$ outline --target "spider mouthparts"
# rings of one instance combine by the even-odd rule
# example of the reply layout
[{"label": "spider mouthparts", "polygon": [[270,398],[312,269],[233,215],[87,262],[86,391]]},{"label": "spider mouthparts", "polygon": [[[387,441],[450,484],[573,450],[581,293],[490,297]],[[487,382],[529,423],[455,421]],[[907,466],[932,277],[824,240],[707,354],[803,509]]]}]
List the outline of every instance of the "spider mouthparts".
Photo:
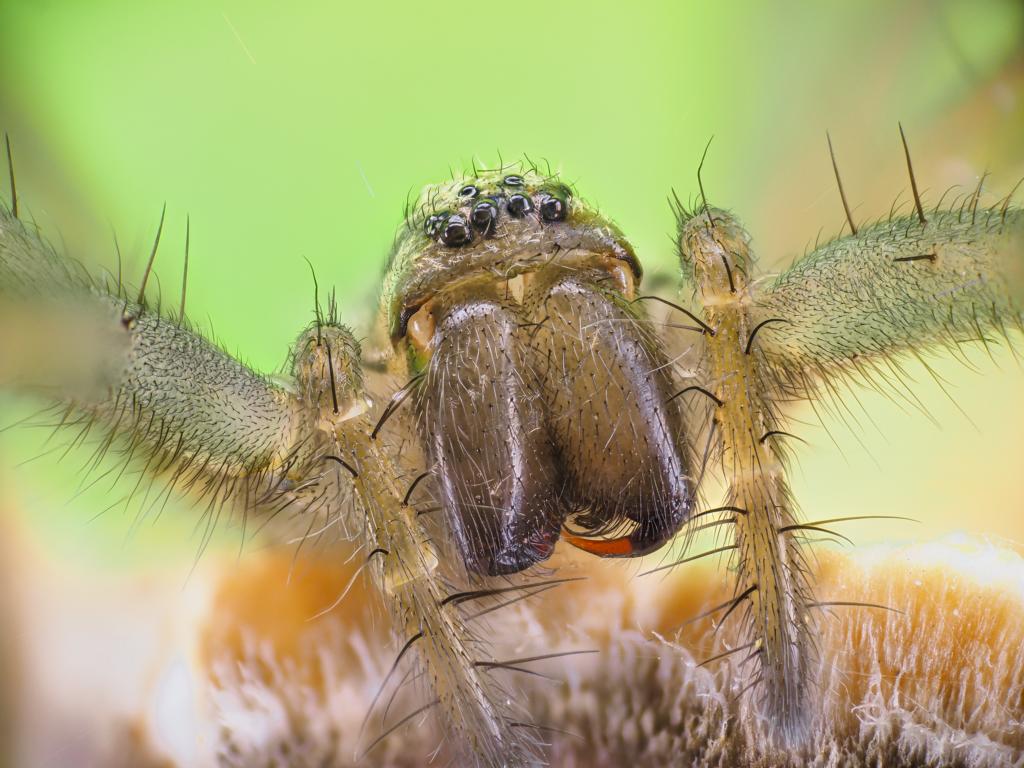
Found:
[{"label": "spider mouthparts", "polygon": [[433,302],[426,302],[413,314],[408,323],[407,337],[417,353],[424,356],[431,348],[436,327],[436,323],[433,314]]},{"label": "spider mouthparts", "polygon": [[609,257],[604,260],[603,268],[609,272],[613,279],[619,291],[626,300],[631,301],[635,299],[636,295],[636,279],[632,268],[625,262],[619,259]]},{"label": "spider mouthparts", "polygon": [[602,557],[630,557],[636,553],[631,536],[624,536],[611,539],[592,539],[565,532],[564,531],[561,538],[574,547],[590,554]]},{"label": "spider mouthparts", "polygon": [[526,288],[526,275],[520,274],[508,280],[506,284],[507,294],[518,304],[522,304],[524,300]]},{"label": "spider mouthparts", "polygon": [[337,416],[337,421],[346,421],[357,417],[368,411],[372,406],[372,401],[368,398],[354,398],[348,405],[348,407]]}]

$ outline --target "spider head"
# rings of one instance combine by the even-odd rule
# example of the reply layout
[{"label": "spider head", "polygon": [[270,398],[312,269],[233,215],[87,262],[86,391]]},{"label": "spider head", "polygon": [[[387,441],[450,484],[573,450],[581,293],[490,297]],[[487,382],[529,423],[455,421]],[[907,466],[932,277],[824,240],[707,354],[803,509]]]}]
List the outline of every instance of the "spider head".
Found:
[{"label": "spider head", "polygon": [[461,289],[463,284],[474,280],[507,283],[510,297],[522,298],[523,279],[547,265],[556,264],[569,268],[593,265],[608,272],[627,299],[632,299],[642,271],[632,247],[614,224],[580,198],[556,175],[544,175],[532,168],[507,165],[497,170],[483,171],[425,189],[398,235],[384,288],[384,298],[391,339],[396,345],[408,338],[415,366],[428,356],[434,322],[435,297],[443,292]]},{"label": "spider head", "polygon": [[399,233],[384,288],[383,309],[395,349],[418,375],[414,400],[417,428],[453,540],[470,571],[495,575],[520,571],[548,558],[560,537],[594,554],[623,557],[644,554],[665,543],[690,513],[693,490],[679,400],[674,398],[671,366],[641,304],[633,303],[642,269],[621,231],[558,179],[519,166],[480,173],[426,189]]}]

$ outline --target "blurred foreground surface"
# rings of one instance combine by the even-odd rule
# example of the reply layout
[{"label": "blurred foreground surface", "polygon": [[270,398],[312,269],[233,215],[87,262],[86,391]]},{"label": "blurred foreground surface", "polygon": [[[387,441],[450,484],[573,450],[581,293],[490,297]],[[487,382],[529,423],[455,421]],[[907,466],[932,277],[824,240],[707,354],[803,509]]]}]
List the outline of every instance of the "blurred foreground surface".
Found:
[{"label": "blurred foreground surface", "polygon": [[[695,622],[676,635],[680,620],[732,595],[723,573],[711,567],[683,567],[664,580],[633,578],[622,569],[573,559],[559,561],[562,575],[588,574],[588,579],[545,594],[544,598],[495,615],[490,628],[509,655],[593,648],[600,653],[531,664],[530,669],[553,678],[517,680],[532,713],[546,727],[552,766],[594,766],[696,764],[711,766],[885,765],[890,766],[1017,766],[1024,757],[1024,561],[1020,552],[965,537],[951,537],[930,544],[862,548],[851,554],[827,553],[817,564],[822,600],[897,605],[900,611],[836,605],[822,624],[822,660],[815,679],[824,695],[811,746],[796,754],[747,743],[738,722],[742,684],[724,663],[699,664],[717,649],[711,620]],[[176,579],[67,584],[60,577],[60,567],[9,525],[3,540],[18,546],[6,561],[33,585],[10,610],[22,631],[11,644],[21,678],[34,681],[15,709],[15,726],[45,716],[49,730],[17,729],[13,766],[416,766],[439,748],[437,762],[451,758],[434,721],[400,728],[360,762],[358,757],[384,727],[383,697],[364,731],[362,723],[395,656],[386,627],[368,606],[360,584],[331,615],[310,621],[347,584],[356,567],[313,556],[298,570],[285,552],[266,551],[241,560],[213,556],[193,576],[184,593]],[[419,705],[415,685],[404,686],[389,705],[391,726]],[[79,662],[61,661],[69,637],[76,638]],[[32,605],[31,596],[52,591],[65,597]],[[725,626],[725,647],[736,647]]]}]

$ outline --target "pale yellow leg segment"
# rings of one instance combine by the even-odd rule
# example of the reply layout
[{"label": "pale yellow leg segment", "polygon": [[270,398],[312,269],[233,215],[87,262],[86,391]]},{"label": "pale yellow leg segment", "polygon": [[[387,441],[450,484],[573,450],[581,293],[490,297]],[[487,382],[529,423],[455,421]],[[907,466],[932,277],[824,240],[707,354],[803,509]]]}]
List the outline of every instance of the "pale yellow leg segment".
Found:
[{"label": "pale yellow leg segment", "polygon": [[769,390],[758,366],[761,360],[755,349],[757,328],[750,318],[751,297],[747,278],[750,263],[745,233],[714,209],[710,220],[705,214],[691,219],[680,234],[683,257],[691,262],[698,292],[705,307],[705,318],[715,335],[707,334],[704,367],[723,470],[729,489],[728,505],[735,508],[736,581],[734,602],[724,605],[720,621],[745,621],[753,648],[748,683],[753,700],[760,702],[771,726],[771,735],[783,743],[799,742],[805,737],[811,709],[808,681],[814,653],[807,615],[812,598],[796,532],[793,511],[781,460],[766,435],[777,428]]},{"label": "pale yellow leg segment", "polygon": [[[362,543],[372,580],[391,618],[392,630],[405,655],[417,658],[431,696],[423,706],[439,706],[441,719],[455,736],[455,749],[476,765],[530,765],[533,755],[522,728],[516,728],[509,716],[508,696],[487,673],[487,645],[473,636],[441,576],[437,551],[417,517],[417,508],[409,494],[408,482],[398,480],[399,473],[381,438],[371,438],[375,425],[368,412],[346,419],[353,410],[352,403],[363,399],[359,377],[350,367],[359,357],[348,329],[330,325],[308,332],[296,349],[307,351],[295,358],[295,373],[310,410],[319,410],[321,424],[330,425],[324,436],[330,451],[326,462],[337,468],[332,479],[341,489],[353,483],[356,515],[362,518]],[[368,738],[364,748],[369,753],[377,743]],[[336,368],[333,376],[329,375],[328,366]]]}]

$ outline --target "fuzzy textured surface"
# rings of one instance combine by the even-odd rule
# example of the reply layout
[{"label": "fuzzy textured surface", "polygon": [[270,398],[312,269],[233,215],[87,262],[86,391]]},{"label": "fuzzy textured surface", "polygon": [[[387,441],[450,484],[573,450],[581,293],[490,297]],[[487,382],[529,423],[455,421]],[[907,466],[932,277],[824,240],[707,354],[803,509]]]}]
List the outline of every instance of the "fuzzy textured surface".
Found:
[{"label": "fuzzy textured surface", "polygon": [[[699,661],[733,646],[727,624],[713,641],[709,622],[695,622],[670,642],[671,624],[728,594],[720,576],[704,570],[683,571],[658,585],[626,575],[626,568],[603,568],[586,581],[564,586],[495,620],[491,631],[542,652],[561,647],[593,648],[600,652],[533,666],[554,680],[519,679],[533,718],[546,729],[548,763],[561,766],[949,766],[1024,766],[1024,562],[1019,553],[961,538],[931,544],[859,552],[851,556],[826,553],[818,557],[817,576],[821,593],[834,601],[870,601],[898,607],[902,612],[838,606],[820,624],[821,660],[812,678],[825,703],[815,714],[810,741],[800,750],[780,750],[767,743],[748,696],[741,695],[743,654],[699,667]],[[302,620],[303,608],[321,604],[345,578],[344,570],[324,563],[298,594],[289,588],[292,609],[267,620],[279,602],[286,565],[268,556],[226,571],[209,615],[196,626],[204,649],[198,674],[208,679],[209,764],[237,766],[422,765],[429,754],[439,766],[449,762],[444,741],[430,715],[413,718],[358,763],[358,754],[381,731],[375,716],[360,735],[363,718],[395,654],[357,587],[333,616],[317,622]],[[419,705],[417,685],[406,686],[390,707],[389,726]]]},{"label": "fuzzy textured surface", "polygon": [[610,631],[603,656],[591,667],[573,669],[563,694],[537,715],[581,736],[580,741],[559,740],[551,757],[554,765],[851,766],[1003,766],[1024,764],[1024,615],[1021,604],[1024,564],[1016,554],[970,543],[944,543],[847,557],[834,555],[821,558],[818,574],[820,591],[839,601],[875,601],[900,607],[905,613],[837,606],[834,618],[822,622],[821,659],[812,684],[824,694],[805,748],[793,751],[774,749],[765,742],[746,699],[737,695],[743,684],[730,664],[697,666],[699,639],[682,637],[679,644],[668,644],[622,626]]}]

